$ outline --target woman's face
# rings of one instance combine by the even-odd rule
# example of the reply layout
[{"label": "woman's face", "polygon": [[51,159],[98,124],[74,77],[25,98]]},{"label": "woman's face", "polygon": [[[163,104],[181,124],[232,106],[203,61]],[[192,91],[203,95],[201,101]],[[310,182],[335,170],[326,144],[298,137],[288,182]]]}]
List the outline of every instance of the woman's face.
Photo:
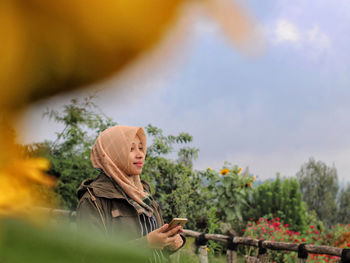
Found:
[{"label": "woman's face", "polygon": [[128,167],[128,171],[129,175],[137,175],[141,174],[145,158],[145,155],[143,151],[144,149],[139,137],[136,135],[132,142],[130,149],[128,161],[129,163]]}]

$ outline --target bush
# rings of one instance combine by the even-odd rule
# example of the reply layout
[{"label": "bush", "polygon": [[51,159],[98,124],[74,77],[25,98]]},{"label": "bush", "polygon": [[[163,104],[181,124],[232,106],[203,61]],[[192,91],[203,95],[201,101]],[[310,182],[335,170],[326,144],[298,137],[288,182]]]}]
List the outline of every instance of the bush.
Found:
[{"label": "bush", "polygon": [[244,211],[244,218],[247,222],[251,217],[255,220],[261,217],[266,217],[270,218],[277,217],[287,224],[289,224],[296,231],[303,231],[306,226],[308,215],[306,208],[306,204],[302,201],[302,194],[299,188],[299,184],[295,178],[289,178],[281,179],[278,173],[274,181],[267,181],[257,186],[249,197],[249,209]]}]

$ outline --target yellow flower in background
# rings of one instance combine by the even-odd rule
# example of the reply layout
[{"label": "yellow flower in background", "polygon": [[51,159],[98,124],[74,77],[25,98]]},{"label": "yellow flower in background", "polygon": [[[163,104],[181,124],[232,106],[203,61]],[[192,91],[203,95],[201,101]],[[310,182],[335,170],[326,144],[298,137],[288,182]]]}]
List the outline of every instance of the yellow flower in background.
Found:
[{"label": "yellow flower in background", "polygon": [[210,250],[207,246],[206,248],[207,252],[210,252]]},{"label": "yellow flower in background", "polygon": [[238,170],[237,174],[240,174],[242,170],[241,166]]},{"label": "yellow flower in background", "polygon": [[230,170],[226,168],[225,168],[221,170],[220,173],[221,175],[225,175],[230,172]]}]

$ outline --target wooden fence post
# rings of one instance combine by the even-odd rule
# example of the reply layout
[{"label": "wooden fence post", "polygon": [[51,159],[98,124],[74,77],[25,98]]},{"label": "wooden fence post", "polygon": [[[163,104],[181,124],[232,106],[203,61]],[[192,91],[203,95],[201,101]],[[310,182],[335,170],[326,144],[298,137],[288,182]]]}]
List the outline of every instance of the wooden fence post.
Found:
[{"label": "wooden fence post", "polygon": [[234,243],[234,235],[230,235],[228,239],[227,240],[227,245],[226,258],[226,262],[229,263],[236,263],[237,261],[237,244]]},{"label": "wooden fence post", "polygon": [[236,263],[237,261],[237,251],[233,250],[231,250],[227,249],[226,256],[226,262],[229,263]]},{"label": "wooden fence post", "polygon": [[343,263],[350,263],[350,249],[348,248],[343,248],[342,251],[341,255],[341,259],[340,262]]},{"label": "wooden fence post", "polygon": [[203,233],[202,232],[195,240],[195,244],[198,248],[199,259],[199,263],[208,263],[208,257],[207,244],[208,240],[205,238],[205,234]]},{"label": "wooden fence post", "polygon": [[202,245],[201,247],[200,245],[198,250],[199,256],[199,263],[208,263],[208,254],[207,247],[206,245]]},{"label": "wooden fence post", "polygon": [[268,257],[267,250],[263,245],[264,240],[259,240],[258,245],[258,257],[257,257],[259,261],[257,262],[268,262]]},{"label": "wooden fence post", "polygon": [[307,260],[308,256],[308,252],[306,250],[305,245],[307,244],[303,243],[298,246],[298,263],[305,263]]}]

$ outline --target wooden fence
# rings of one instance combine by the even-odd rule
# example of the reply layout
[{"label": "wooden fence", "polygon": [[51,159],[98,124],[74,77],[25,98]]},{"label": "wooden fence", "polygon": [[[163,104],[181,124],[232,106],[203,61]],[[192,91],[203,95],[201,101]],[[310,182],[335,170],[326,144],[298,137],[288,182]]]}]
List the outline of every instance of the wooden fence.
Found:
[{"label": "wooden fence", "polygon": [[[200,233],[192,230],[184,229],[183,235],[196,238],[198,247],[199,261],[201,263],[208,263],[207,241],[211,240],[225,244],[227,249],[226,252],[226,259],[227,263],[237,263],[237,246],[247,246],[259,248],[258,253],[255,257],[247,256],[245,257],[247,262],[253,263],[257,262],[268,262],[267,254],[267,250],[287,251],[298,252],[298,263],[306,262],[309,253],[312,254],[319,254],[340,257],[339,262],[344,263],[350,263],[350,249],[327,246],[319,246],[302,243],[302,244],[282,242],[278,242],[233,236],[217,234]],[[75,211],[70,211],[57,209],[37,208],[37,209],[50,214],[53,218],[58,217],[62,217],[69,218],[73,220],[75,219]]]}]

